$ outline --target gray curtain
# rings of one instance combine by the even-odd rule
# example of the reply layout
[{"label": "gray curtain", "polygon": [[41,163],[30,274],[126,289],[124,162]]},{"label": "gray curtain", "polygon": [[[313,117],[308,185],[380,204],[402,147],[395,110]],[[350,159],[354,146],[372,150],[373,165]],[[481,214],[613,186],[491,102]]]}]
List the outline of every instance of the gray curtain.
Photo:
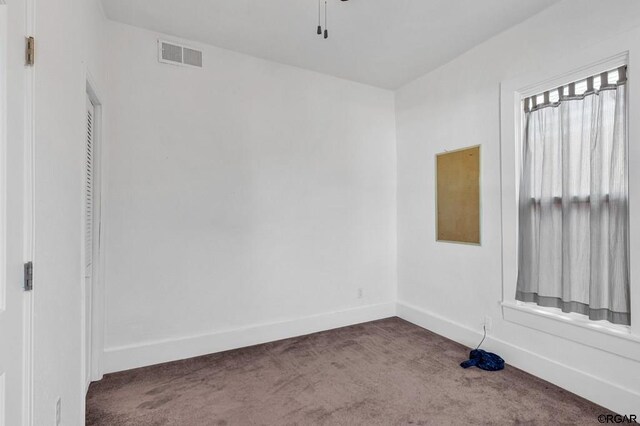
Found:
[{"label": "gray curtain", "polygon": [[550,102],[549,92],[544,93],[544,100],[539,106],[529,100],[525,109],[525,127],[523,141],[523,158],[519,200],[519,265],[516,300],[588,315],[592,320],[607,320],[613,323],[630,324],[629,248],[626,146],[626,80],[623,69],[619,69],[620,80],[612,84],[608,82],[606,73],[601,76],[603,85],[597,90],[593,90],[593,77],[587,81],[586,94],[575,95],[575,84],[558,90],[558,102]]}]

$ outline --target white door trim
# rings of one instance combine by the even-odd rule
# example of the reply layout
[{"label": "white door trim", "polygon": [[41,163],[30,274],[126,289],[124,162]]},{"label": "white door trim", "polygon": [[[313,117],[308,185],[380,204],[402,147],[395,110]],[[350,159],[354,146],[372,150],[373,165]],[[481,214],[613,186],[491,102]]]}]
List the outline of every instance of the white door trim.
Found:
[{"label": "white door trim", "polygon": [[[0,183],[0,316],[5,316],[7,301],[7,249],[7,197],[7,181],[9,174],[6,167],[8,162],[6,158],[7,148],[7,107],[8,103],[7,84],[7,73],[9,72],[7,47],[10,33],[7,29],[7,7],[4,0],[0,0],[0,61],[3,61],[0,65]],[[0,426],[5,426],[8,418],[6,408],[7,388],[4,368],[0,365]]]},{"label": "white door trim", "polygon": [[[101,96],[96,84],[89,71],[85,67],[86,93],[94,108],[93,134],[94,158],[94,187],[93,191],[94,201],[93,240],[94,253],[92,253],[93,271],[90,318],[85,318],[91,328],[91,337],[90,376],[87,381],[100,380],[103,376],[102,358],[104,346],[104,298],[103,294],[104,260],[104,228],[102,195],[104,183],[102,178],[103,162],[102,152],[103,134],[103,116],[104,110]],[[83,296],[83,315],[87,312]],[[83,348],[87,348],[85,338],[83,333]],[[84,227],[83,225],[82,242],[84,248]],[[82,360],[87,359],[85,353]],[[83,266],[84,264],[84,249],[83,251]]]},{"label": "white door trim", "polygon": [[[24,262],[31,261],[36,265],[35,252],[35,217],[34,213],[35,203],[35,69],[36,65],[25,67],[24,140],[24,199],[23,203],[24,219],[24,231],[23,236],[24,240],[23,257]],[[23,351],[23,372],[24,376],[23,397],[23,426],[33,426],[34,416],[34,401],[35,397],[34,380],[34,291],[24,292]],[[35,26],[35,0],[25,0],[25,25],[26,35],[36,37]],[[36,282],[37,270],[34,266],[34,283]]]}]

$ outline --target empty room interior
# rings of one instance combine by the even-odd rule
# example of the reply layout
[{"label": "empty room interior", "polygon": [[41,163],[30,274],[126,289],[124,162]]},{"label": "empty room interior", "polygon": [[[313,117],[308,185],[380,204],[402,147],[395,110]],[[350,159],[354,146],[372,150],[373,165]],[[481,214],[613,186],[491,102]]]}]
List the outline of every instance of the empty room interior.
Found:
[{"label": "empty room interior", "polygon": [[640,421],[640,0],[0,0],[0,426],[302,425],[621,424]]}]

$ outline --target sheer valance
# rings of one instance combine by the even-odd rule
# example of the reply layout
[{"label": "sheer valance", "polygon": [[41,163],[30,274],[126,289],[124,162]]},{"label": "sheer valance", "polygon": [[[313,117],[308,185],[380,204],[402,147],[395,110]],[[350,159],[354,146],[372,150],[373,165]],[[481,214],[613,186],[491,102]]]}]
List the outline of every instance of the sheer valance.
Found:
[{"label": "sheer valance", "polygon": [[627,68],[626,65],[613,70],[607,71],[576,82],[571,83],[533,96],[528,97],[523,100],[523,106],[525,113],[538,109],[550,106],[556,106],[561,100],[578,99],[582,99],[596,91],[603,90],[614,89],[627,82]]}]

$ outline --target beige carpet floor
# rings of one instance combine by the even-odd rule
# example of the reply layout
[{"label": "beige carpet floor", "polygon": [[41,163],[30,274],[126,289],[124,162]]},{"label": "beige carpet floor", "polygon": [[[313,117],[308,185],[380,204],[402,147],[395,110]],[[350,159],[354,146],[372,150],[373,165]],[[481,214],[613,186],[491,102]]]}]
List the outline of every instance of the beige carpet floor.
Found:
[{"label": "beige carpet floor", "polygon": [[573,394],[510,366],[499,372],[487,372],[475,368],[461,369],[458,364],[467,357],[469,349],[398,318],[391,318],[276,342],[108,375],[102,380],[91,385],[87,399],[87,425],[121,426],[172,425],[189,426],[212,425],[399,425],[524,424],[530,425],[597,424],[597,416],[608,411]]}]

